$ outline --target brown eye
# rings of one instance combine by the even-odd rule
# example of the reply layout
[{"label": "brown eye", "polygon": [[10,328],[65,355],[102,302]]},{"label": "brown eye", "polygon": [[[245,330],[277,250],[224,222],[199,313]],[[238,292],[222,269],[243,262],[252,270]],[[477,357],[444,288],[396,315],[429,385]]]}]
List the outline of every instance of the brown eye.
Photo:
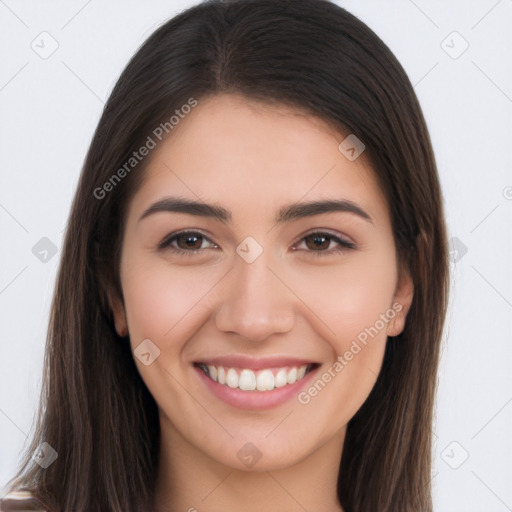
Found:
[{"label": "brown eye", "polygon": [[356,249],[356,244],[352,242],[326,232],[313,232],[303,237],[297,247],[297,249],[305,250],[306,252],[313,253],[318,256],[327,255],[343,252],[352,249]]},{"label": "brown eye", "polygon": [[328,249],[332,238],[323,234],[318,234],[314,233],[303,238],[306,242],[307,249],[316,250],[323,250]]},{"label": "brown eye", "polygon": [[203,238],[201,235],[197,236],[196,234],[178,234],[175,238],[178,248],[183,249],[189,249],[193,250],[200,249],[202,245]]},{"label": "brown eye", "polygon": [[181,254],[194,254],[205,249],[214,248],[218,248],[218,246],[210,241],[206,236],[199,232],[187,231],[182,231],[184,232],[175,233],[165,238],[159,245],[159,249],[164,250],[169,250]]}]

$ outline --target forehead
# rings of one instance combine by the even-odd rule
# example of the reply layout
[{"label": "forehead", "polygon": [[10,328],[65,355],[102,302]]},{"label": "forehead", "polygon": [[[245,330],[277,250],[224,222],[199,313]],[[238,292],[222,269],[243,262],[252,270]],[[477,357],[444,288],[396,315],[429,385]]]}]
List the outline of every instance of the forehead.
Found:
[{"label": "forehead", "polygon": [[367,209],[376,219],[386,214],[387,206],[372,169],[364,153],[354,161],[347,159],[338,147],[346,136],[321,119],[290,107],[259,102],[232,94],[215,96],[198,101],[198,105],[175,126],[170,136],[159,144],[153,153],[142,183],[133,200],[131,210],[138,210],[168,194],[221,203],[237,214],[265,212],[274,213],[282,203],[321,199],[346,199],[356,201]]}]

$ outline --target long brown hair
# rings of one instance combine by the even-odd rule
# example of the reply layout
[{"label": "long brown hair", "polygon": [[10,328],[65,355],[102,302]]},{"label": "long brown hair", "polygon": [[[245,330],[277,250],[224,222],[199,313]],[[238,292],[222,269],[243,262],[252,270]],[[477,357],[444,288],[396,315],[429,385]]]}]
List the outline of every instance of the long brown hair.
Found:
[{"label": "long brown hair", "polygon": [[[341,133],[353,133],[366,144],[366,152],[388,203],[399,262],[413,277],[415,292],[403,334],[388,340],[382,369],[370,396],[349,423],[338,478],[338,497],[347,512],[431,511],[431,433],[439,353],[448,293],[448,258],[442,199],[434,157],[426,124],[412,86],[401,65],[376,34],[349,12],[325,0],[239,0],[231,1],[213,0],[194,6],[168,21],[152,34],[127,65],[106,104],[89,149],[71,209],[49,321],[41,403],[35,436],[19,471],[11,483],[11,489],[29,489],[53,510],[138,512],[151,509],[159,449],[158,407],[137,371],[128,342],[115,332],[109,297],[122,297],[119,276],[119,258],[127,205],[140,184],[147,161],[143,161],[117,180],[111,179],[156,128],[192,98],[200,104],[205,97],[220,93],[240,93],[250,98],[294,106],[337,126]],[[45,470],[31,459],[32,452],[44,441],[58,452],[58,459]]]}]

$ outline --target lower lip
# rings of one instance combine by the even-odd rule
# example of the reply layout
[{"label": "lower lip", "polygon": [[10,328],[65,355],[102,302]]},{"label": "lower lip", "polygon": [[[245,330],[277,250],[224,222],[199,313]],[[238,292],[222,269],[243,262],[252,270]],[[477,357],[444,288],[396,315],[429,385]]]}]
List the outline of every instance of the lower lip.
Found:
[{"label": "lower lip", "polygon": [[237,388],[230,388],[229,386],[220,384],[208,377],[199,367],[193,366],[201,379],[212,393],[220,399],[232,406],[243,409],[250,410],[263,410],[278,406],[297,396],[300,391],[312,378],[319,368],[316,368],[308,373],[300,380],[293,384],[291,384],[269,391],[243,391]]}]

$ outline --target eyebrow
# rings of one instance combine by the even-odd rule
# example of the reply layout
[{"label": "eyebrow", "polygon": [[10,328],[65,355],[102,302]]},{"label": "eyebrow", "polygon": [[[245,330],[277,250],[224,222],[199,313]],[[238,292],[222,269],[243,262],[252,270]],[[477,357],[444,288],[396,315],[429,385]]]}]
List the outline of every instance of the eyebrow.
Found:
[{"label": "eyebrow", "polygon": [[[353,214],[373,224],[371,216],[362,208],[353,202],[348,200],[322,200],[305,203],[296,203],[285,206],[280,209],[275,219],[275,223],[282,223],[316,215],[337,212],[344,212]],[[182,213],[216,219],[222,222],[231,222],[232,216],[230,211],[220,206],[177,197],[167,197],[158,201],[145,210],[139,219],[139,222],[150,215],[161,212],[169,212]]]}]

